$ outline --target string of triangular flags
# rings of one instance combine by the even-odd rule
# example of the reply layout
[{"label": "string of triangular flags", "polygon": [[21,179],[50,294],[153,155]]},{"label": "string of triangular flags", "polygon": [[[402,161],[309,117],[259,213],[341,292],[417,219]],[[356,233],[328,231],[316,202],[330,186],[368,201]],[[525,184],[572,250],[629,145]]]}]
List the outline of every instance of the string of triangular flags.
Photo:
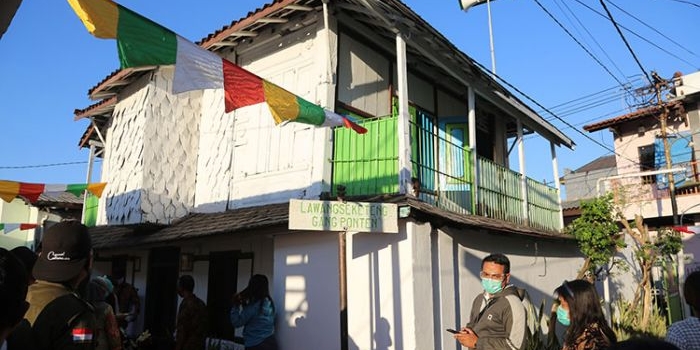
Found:
[{"label": "string of triangular flags", "polygon": [[368,130],[357,124],[348,117],[334,113],[304,99],[197,45],[149,19],[110,0],[68,0],[74,11],[91,34],[98,38],[116,39],[121,69],[146,66],[175,65],[175,70],[172,88],[174,94],[195,90],[208,89],[224,89],[224,109],[227,113],[242,107],[266,103],[270,113],[276,124],[288,121],[297,122],[319,126],[344,126],[364,135]]},{"label": "string of triangular flags", "polygon": [[48,193],[53,193],[66,192],[71,193],[78,197],[87,190],[90,193],[100,198],[107,183],[64,184],[52,184],[30,183],[0,180],[0,198],[6,202],[10,202],[18,196],[22,196],[31,203],[36,202],[41,194]]},{"label": "string of triangular flags", "polygon": [[26,223],[0,223],[0,231],[4,231],[5,235],[6,234],[13,231],[18,229],[21,230],[25,230],[34,229],[38,227],[40,225],[36,224]]}]

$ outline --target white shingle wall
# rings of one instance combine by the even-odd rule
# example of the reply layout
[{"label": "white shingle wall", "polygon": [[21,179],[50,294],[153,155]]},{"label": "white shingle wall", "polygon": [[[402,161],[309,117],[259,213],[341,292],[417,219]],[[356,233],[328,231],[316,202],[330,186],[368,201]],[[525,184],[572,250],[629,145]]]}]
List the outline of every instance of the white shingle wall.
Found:
[{"label": "white shingle wall", "polygon": [[169,94],[173,68],[162,68],[151,75],[146,75],[123,92],[115,108],[112,123],[107,134],[107,145],[102,172],[104,181],[109,183],[102,199],[99,223],[116,225],[148,222],[153,223],[168,223],[187,214],[194,205],[194,188],[198,149],[201,91],[175,95]]},{"label": "white shingle wall", "polygon": [[143,160],[143,184],[144,194],[142,198],[143,221],[154,223],[169,223],[174,219],[185,216],[194,206],[197,157],[199,142],[199,125],[201,110],[201,91],[196,91],[174,95],[170,93],[174,68],[160,68],[153,78],[151,93],[142,109],[151,111],[143,130],[144,145]]},{"label": "white shingle wall", "polygon": [[106,137],[105,153],[102,168],[102,180],[108,184],[100,200],[98,224],[103,225],[108,224],[113,225],[138,223],[142,222],[141,199],[143,180],[143,164],[142,157],[144,145],[143,129],[148,115],[148,110],[143,108],[152,87],[147,85],[133,94],[124,96],[115,107],[112,118]]},{"label": "white shingle wall", "polygon": [[233,146],[232,136],[234,132],[234,113],[224,114],[224,90],[211,90],[203,91],[201,103],[202,107],[202,114],[200,127],[199,148],[199,156],[197,160],[195,211],[200,212],[219,212],[226,210],[231,174],[231,154]]}]

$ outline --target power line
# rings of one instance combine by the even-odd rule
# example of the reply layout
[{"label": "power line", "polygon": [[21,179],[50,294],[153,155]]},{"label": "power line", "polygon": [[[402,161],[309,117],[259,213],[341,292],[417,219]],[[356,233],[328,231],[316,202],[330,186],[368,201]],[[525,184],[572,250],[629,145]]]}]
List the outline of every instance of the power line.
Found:
[{"label": "power line", "polygon": [[[663,52],[695,68],[694,64],[672,53],[649,40],[633,31],[624,26],[620,24],[619,26],[635,36],[653,46]],[[576,2],[585,7],[591,11],[608,20],[610,19],[605,15],[594,9],[580,0],[575,0]]]},{"label": "power line", "polygon": [[475,60],[470,61],[479,67],[484,71],[488,73],[516,92],[538,106],[540,108],[544,110],[551,115],[583,136],[606,150],[609,152],[626,159],[633,163],[638,163],[637,161],[629,158],[623,155],[618,153],[613,149],[597,140],[593,139],[590,135],[584,133],[576,128],[576,127],[554,113],[534,99],[498,75],[490,71],[485,67],[481,64]]},{"label": "power line", "polygon": [[626,39],[623,34],[617,23],[614,19],[612,15],[609,10],[605,4],[604,0],[599,0],[601,4],[606,12],[609,19],[611,21],[622,40],[638,65],[642,72],[649,82],[649,83],[653,85],[651,79],[647,76],[646,71],[637,57],[635,53]]},{"label": "power line", "polygon": [[675,41],[661,32],[635,16],[617,5],[613,2],[609,0],[610,4],[612,5],[622,12],[633,18],[648,28],[652,30],[663,37],[676,45],[687,52],[695,56],[700,58],[700,56],[699,56],[679,43]]},{"label": "power line", "polygon": [[700,5],[697,4],[689,1],[681,0],[670,0],[673,1],[686,4],[691,5],[697,7],[699,7],[700,9]]},{"label": "power line", "polygon": [[[607,52],[600,44],[583,23],[576,15],[566,3],[566,2],[562,0],[561,2],[578,23],[593,41],[599,49],[618,72],[624,77],[625,75],[612,58],[608,54]],[[563,11],[562,11],[565,15],[567,14]]]},{"label": "power line", "polygon": [[620,85],[623,86],[624,84],[604,65],[586,48],[554,17],[538,0],[533,0],[555,23],[573,40],[596,62]]},{"label": "power line", "polygon": [[[53,163],[47,164],[31,165],[9,166],[0,166],[0,170],[5,169],[19,169],[42,168],[46,168],[51,167],[71,165],[86,164],[89,162],[87,161],[77,161],[73,162]],[[97,159],[95,161],[99,162],[101,160]]]}]

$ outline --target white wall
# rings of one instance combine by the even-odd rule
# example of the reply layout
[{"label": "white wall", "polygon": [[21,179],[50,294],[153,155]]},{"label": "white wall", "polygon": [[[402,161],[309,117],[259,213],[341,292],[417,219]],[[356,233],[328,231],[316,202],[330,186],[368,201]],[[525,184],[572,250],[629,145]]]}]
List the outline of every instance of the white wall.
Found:
[{"label": "white wall", "polygon": [[390,63],[388,59],[365,45],[345,34],[339,35],[338,74],[338,100],[374,116],[384,116],[391,114],[391,99],[389,87],[390,83]]},{"label": "white wall", "polygon": [[[338,234],[328,232],[296,233],[274,236],[274,298],[277,308],[277,338],[282,350],[300,349],[340,349],[340,317],[338,263]],[[355,281],[348,278],[349,284],[355,285]]]},{"label": "white wall", "polygon": [[433,309],[430,278],[431,273],[430,248],[430,224],[418,225],[404,221],[399,224],[400,231],[396,234],[356,233],[348,237],[347,275],[348,283],[348,328],[350,349],[425,349],[433,347],[433,338],[429,332],[433,323],[432,313]]},{"label": "white wall", "polygon": [[[273,118],[265,116],[268,108],[265,103],[242,108],[227,114],[223,113],[223,93],[219,91],[205,91],[202,97],[202,123],[198,149],[196,210],[202,212],[213,212],[234,208],[283,202],[290,198],[317,198],[328,186],[326,176],[330,151],[330,129],[299,123],[275,124]],[[316,22],[279,38],[277,33],[263,33],[250,44],[243,44],[228,58],[255,74],[264,78],[311,102],[327,107],[329,85],[326,81],[324,68],[327,64],[328,51],[325,36],[320,34],[323,29],[322,22]],[[335,49],[331,47],[331,55],[335,56]]]},{"label": "white wall", "polygon": [[[0,223],[34,223],[41,224],[43,218],[46,214],[39,212],[38,208],[28,205],[23,199],[15,198],[10,203],[0,200]],[[36,229],[24,230],[17,229],[12,231],[6,230],[0,231],[0,247],[7,249],[11,249],[20,246],[34,247],[34,236]]]}]

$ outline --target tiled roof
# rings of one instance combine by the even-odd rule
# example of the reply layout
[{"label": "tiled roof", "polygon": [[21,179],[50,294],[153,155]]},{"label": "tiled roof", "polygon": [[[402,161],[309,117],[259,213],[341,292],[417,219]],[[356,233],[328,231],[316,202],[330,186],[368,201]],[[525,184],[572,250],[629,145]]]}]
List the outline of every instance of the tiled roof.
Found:
[{"label": "tiled roof", "polygon": [[[268,228],[279,226],[285,231],[287,230],[289,203],[280,203],[254,207],[237,209],[216,213],[196,213],[190,214],[166,227],[157,225],[99,226],[90,228],[93,239],[93,246],[97,249],[120,248],[162,243],[206,237],[218,235],[241,233],[255,229]],[[365,201],[378,201],[395,203],[399,205],[409,205],[412,209],[410,214],[418,220],[427,222],[448,223],[452,226],[487,230],[498,233],[527,235],[541,238],[570,240],[571,236],[557,232],[545,231],[500,220],[474,215],[463,215],[447,211],[415,199],[400,195],[376,197]]]},{"label": "tiled roof", "polygon": [[61,192],[57,193],[42,193],[36,202],[32,203],[33,206],[40,207],[82,207],[83,203],[83,195],[77,196],[71,193],[65,192]]},{"label": "tiled roof", "polygon": [[93,247],[98,248],[115,248],[167,242],[231,233],[255,228],[268,227],[287,223],[289,203],[280,203],[254,207],[237,209],[216,213],[192,213],[174,222],[170,226],[142,225],[108,226],[98,226],[90,228],[93,239]]},{"label": "tiled roof", "polygon": [[[639,109],[633,112],[629,113],[593,124],[586,125],[582,128],[588,132],[592,132],[600,130],[613,126],[633,121],[648,116],[656,116],[661,113],[662,107],[655,105],[645,108]],[[675,101],[667,104],[667,106],[670,110],[674,110],[682,108],[682,101]]]}]

